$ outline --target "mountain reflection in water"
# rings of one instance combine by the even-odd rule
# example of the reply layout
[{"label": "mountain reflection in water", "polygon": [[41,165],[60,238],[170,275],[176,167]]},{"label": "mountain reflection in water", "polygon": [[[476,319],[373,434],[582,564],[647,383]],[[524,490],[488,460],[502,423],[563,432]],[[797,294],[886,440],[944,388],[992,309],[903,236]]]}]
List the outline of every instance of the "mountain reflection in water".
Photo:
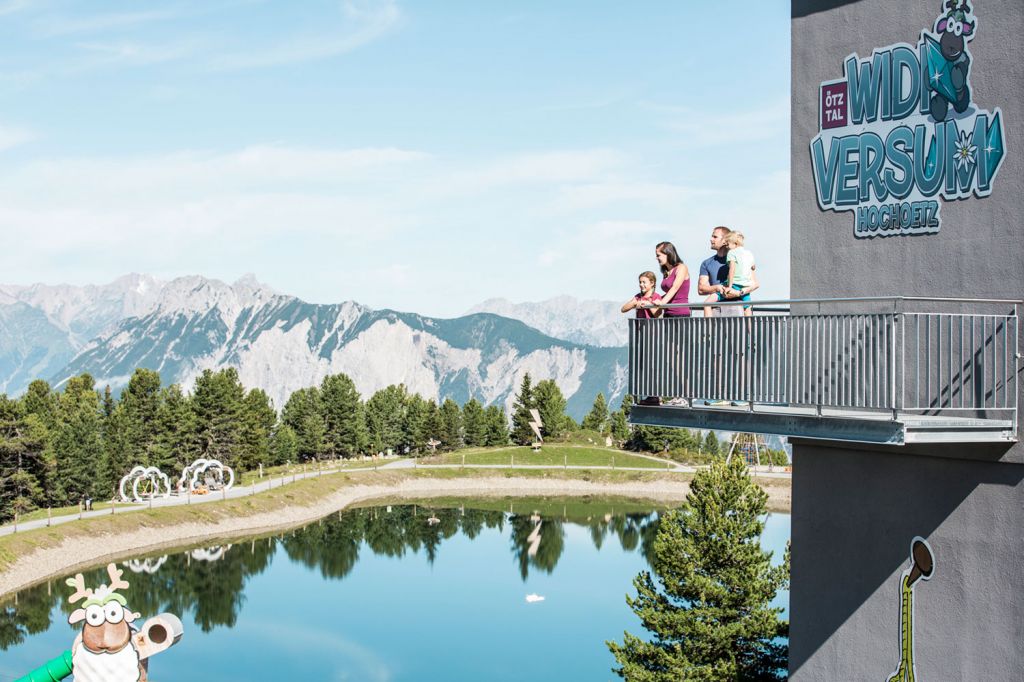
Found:
[{"label": "mountain reflection in water", "polygon": [[[472,540],[489,528],[508,534],[513,563],[524,583],[533,569],[551,575],[565,550],[566,524],[585,526],[597,550],[610,538],[617,538],[624,552],[639,551],[649,563],[659,515],[646,504],[613,504],[589,501],[520,500],[513,502],[481,501],[478,508],[431,503],[426,506],[405,504],[348,509],[284,534],[252,538],[223,545],[200,547],[170,555],[155,555],[122,562],[130,588],[123,591],[131,608],[145,616],[160,613],[190,614],[197,627],[206,634],[219,626],[234,627],[244,606],[247,580],[267,570],[279,546],[293,561],[314,570],[326,579],[341,580],[350,574],[359,561],[361,551],[394,558],[420,553],[433,565],[447,540],[461,533]],[[0,606],[0,650],[8,650],[53,627],[55,618],[65,621],[72,609],[66,599],[68,591],[62,580],[52,580],[8,598]],[[84,571],[87,585],[106,581],[105,567]]]}]

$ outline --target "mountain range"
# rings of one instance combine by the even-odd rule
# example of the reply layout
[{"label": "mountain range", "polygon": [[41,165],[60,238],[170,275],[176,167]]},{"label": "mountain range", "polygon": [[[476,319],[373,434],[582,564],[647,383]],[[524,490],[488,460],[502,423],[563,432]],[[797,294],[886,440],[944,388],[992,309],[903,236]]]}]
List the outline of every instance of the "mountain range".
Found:
[{"label": "mountain range", "polygon": [[[470,398],[509,409],[525,372],[535,380],[555,379],[568,400],[567,412],[579,420],[600,390],[615,405],[624,394],[626,374],[625,326],[615,304],[561,297],[540,303],[513,304],[497,299],[484,302],[465,315],[451,319],[432,318],[413,313],[371,309],[353,301],[330,304],[313,304],[276,292],[249,275],[232,284],[195,275],[163,281],[148,275],[130,274],[105,285],[0,285],[0,391],[13,395],[23,392],[31,380],[42,377],[58,387],[71,377],[88,371],[100,385],[122,388],[138,366],[159,371],[165,384],[180,383],[187,391],[204,369],[237,368],[243,385],[265,389],[279,410],[293,390],[318,384],[326,374],[348,373],[364,397],[390,384],[404,383],[409,390],[434,399],[452,398],[461,404]],[[601,328],[616,337],[610,342],[600,332]]]}]

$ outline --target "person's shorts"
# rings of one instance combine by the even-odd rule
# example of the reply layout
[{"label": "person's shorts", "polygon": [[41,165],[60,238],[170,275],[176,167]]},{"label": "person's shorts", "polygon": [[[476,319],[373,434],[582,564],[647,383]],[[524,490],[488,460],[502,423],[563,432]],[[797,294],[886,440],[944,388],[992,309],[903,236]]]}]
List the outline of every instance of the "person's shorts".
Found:
[{"label": "person's shorts", "polygon": [[[738,300],[747,302],[751,301],[749,293],[741,296],[742,297],[726,299],[723,294],[717,294],[718,301],[730,300]],[[744,288],[743,285],[737,284],[733,284],[732,287],[733,290],[740,291]]]}]

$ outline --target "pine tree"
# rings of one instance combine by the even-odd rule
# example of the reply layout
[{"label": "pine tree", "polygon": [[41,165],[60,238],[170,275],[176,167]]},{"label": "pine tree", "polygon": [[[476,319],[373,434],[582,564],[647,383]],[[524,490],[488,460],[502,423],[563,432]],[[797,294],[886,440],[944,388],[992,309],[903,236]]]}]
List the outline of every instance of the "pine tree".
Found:
[{"label": "pine tree", "polygon": [[463,443],[463,429],[461,412],[457,404],[450,398],[446,398],[440,409],[440,431],[439,438],[442,448],[448,450],[458,449]]},{"label": "pine tree", "polygon": [[529,424],[533,419],[530,410],[536,408],[530,374],[526,373],[523,378],[519,392],[516,396],[513,406],[511,438],[514,443],[521,445],[528,445],[534,442],[536,437]]},{"label": "pine tree", "polygon": [[463,405],[462,414],[462,420],[464,432],[464,440],[466,445],[472,447],[477,447],[486,445],[487,439],[487,427],[484,410],[480,403],[475,399],[471,399]]},{"label": "pine tree", "polygon": [[31,382],[21,400],[26,414],[36,414],[49,431],[55,431],[57,424],[57,411],[58,395],[53,392],[48,382],[38,379]]},{"label": "pine tree", "polygon": [[534,401],[542,422],[542,433],[545,439],[559,438],[566,432],[566,420],[565,411],[567,403],[559,387],[555,381],[550,379],[539,381],[534,390]]},{"label": "pine tree", "polygon": [[[440,441],[440,437],[443,426],[441,420],[440,410],[435,400],[431,399],[426,404],[423,422],[424,426],[423,431],[428,441],[431,440]],[[427,447],[425,451],[429,452],[431,448]]]},{"label": "pine tree", "polygon": [[291,461],[296,461],[298,457],[298,439],[293,429],[288,424],[280,424],[274,433],[271,446],[272,456],[271,464],[276,465],[281,465]]},{"label": "pine tree", "polygon": [[45,452],[48,436],[46,426],[37,414],[27,413],[22,404],[0,394],[0,521],[6,521],[16,514],[23,514],[45,503],[47,498],[44,488],[48,474]]},{"label": "pine tree", "polygon": [[626,395],[623,399],[621,407],[612,414],[610,422],[610,431],[613,438],[621,443],[627,441],[630,437],[630,432],[628,420],[629,411],[632,404],[632,396]]},{"label": "pine tree", "polygon": [[491,405],[485,410],[486,433],[486,446],[504,446],[508,445],[510,436],[509,432],[508,421],[504,412],[498,405]]},{"label": "pine tree", "polygon": [[652,564],[657,580],[644,570],[633,581],[639,595],[626,601],[655,639],[649,642],[626,632],[623,643],[607,643],[620,666],[614,671],[625,679],[645,682],[687,680],[776,680],[784,678],[789,647],[779,641],[788,636],[788,623],[779,617],[783,609],[770,605],[779,590],[788,587],[788,566],[771,566],[771,554],[760,547],[768,496],[751,479],[739,458],[727,465],[719,460],[695,475],[684,507],[669,512],[660,520]]},{"label": "pine tree", "polygon": [[54,483],[58,501],[65,503],[73,503],[97,493],[102,481],[101,470],[103,450],[101,438],[101,427],[99,398],[94,389],[94,380],[89,374],[83,374],[69,380],[58,401],[58,427],[53,442],[55,461]]},{"label": "pine tree", "polygon": [[241,451],[242,409],[245,391],[234,368],[230,367],[217,372],[206,370],[197,378],[192,397],[192,404],[196,418],[196,432],[201,456],[210,459],[215,459],[238,471]]},{"label": "pine tree", "polygon": [[150,451],[150,465],[158,467],[174,481],[178,478],[184,468],[198,457],[196,438],[196,421],[189,398],[183,393],[179,385],[174,384],[162,390],[156,416],[156,439]]},{"label": "pine tree", "polygon": [[299,389],[292,393],[282,410],[281,421],[293,430],[297,439],[297,460],[305,460],[317,458],[322,454],[325,446],[326,428],[324,421],[320,392],[317,387]]},{"label": "pine tree", "polygon": [[721,446],[717,436],[714,432],[709,430],[706,434],[703,442],[703,446],[702,450],[703,454],[709,457],[715,458],[720,455]]},{"label": "pine tree", "polygon": [[277,421],[277,416],[272,406],[269,396],[261,389],[250,389],[243,400],[240,466],[244,470],[254,470],[260,464],[269,465],[271,436]]},{"label": "pine tree", "polygon": [[[109,416],[104,417],[101,429],[103,436],[103,458],[95,493],[98,499],[116,499],[120,480],[129,472],[133,465],[131,461],[131,440],[129,432],[129,423],[123,403],[116,403]],[[104,402],[104,412],[110,407]]]},{"label": "pine tree", "polygon": [[607,404],[603,393],[599,392],[596,397],[591,410],[584,418],[581,425],[583,429],[597,431],[605,434],[609,417]]},{"label": "pine tree", "polygon": [[368,400],[365,407],[367,428],[371,451],[375,453],[398,450],[403,443],[406,418],[405,412],[408,398],[404,385],[391,385],[378,391]]},{"label": "pine tree", "polygon": [[133,465],[149,465],[153,455],[152,451],[157,441],[158,427],[157,416],[161,400],[161,381],[159,373],[145,368],[137,368],[122,393],[120,401],[124,406],[129,431],[130,447],[129,461]]},{"label": "pine tree", "polygon": [[358,392],[353,381],[345,373],[326,376],[321,383],[320,395],[325,427],[325,454],[330,457],[353,457],[364,451],[368,444],[365,410]]},{"label": "pine tree", "polygon": [[426,444],[430,437],[427,433],[427,419],[428,403],[418,394],[412,394],[407,397],[405,413],[406,417],[403,427],[403,446],[409,447],[411,451],[424,452]]}]

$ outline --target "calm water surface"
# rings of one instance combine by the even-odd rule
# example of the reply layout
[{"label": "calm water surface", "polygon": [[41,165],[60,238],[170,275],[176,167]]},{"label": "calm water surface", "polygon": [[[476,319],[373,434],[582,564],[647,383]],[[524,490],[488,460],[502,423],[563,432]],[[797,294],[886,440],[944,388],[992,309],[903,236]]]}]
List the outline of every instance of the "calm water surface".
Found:
[{"label": "calm water surface", "polygon": [[[640,623],[624,602],[634,576],[647,567],[658,516],[655,508],[622,501],[519,500],[512,502],[452,501],[448,507],[410,505],[353,509],[292,532],[124,562],[128,604],[145,618],[166,610],[181,616],[186,629],[182,643],[151,660],[150,675],[154,682],[248,680],[398,681],[403,680],[611,680],[613,660],[603,642],[621,638],[625,629],[641,635]],[[76,631],[66,624],[68,588],[55,579],[0,605],[0,681],[12,680],[69,648]],[[790,527],[788,514],[769,516],[763,543],[780,563]],[[87,587],[107,581],[105,569],[86,572]],[[529,593],[544,596],[544,601],[526,602]],[[788,595],[780,594],[777,604],[788,607]]]}]

